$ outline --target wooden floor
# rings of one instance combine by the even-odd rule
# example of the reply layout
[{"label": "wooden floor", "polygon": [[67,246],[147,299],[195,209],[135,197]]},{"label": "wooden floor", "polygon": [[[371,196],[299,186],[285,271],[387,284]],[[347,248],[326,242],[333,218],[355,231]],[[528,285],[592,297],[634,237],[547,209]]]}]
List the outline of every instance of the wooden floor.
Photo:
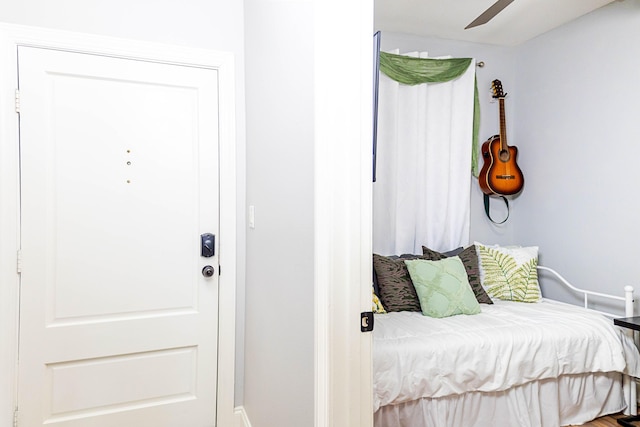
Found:
[{"label": "wooden floor", "polygon": [[[610,416],[602,417],[597,419],[593,421],[582,425],[584,427],[620,427],[616,420],[619,418],[624,417],[624,415],[612,415]],[[640,422],[634,422],[634,424],[640,426]]]}]

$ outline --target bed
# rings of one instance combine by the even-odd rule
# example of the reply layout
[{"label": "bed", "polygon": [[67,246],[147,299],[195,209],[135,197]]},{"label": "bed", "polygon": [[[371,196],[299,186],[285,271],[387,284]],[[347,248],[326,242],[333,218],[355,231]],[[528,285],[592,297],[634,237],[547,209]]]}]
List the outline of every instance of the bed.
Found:
[{"label": "bed", "polygon": [[373,352],[374,382],[374,427],[514,427],[554,427],[582,424],[600,416],[621,412],[636,414],[635,383],[629,378],[640,377],[640,356],[631,334],[615,326],[607,315],[589,308],[589,297],[607,298],[622,307],[626,317],[633,316],[633,289],[626,286],[624,295],[605,295],[594,292],[578,290],[552,269],[537,266],[537,252],[534,272],[543,271],[585,297],[585,308],[541,298],[532,303],[491,298],[491,303],[481,304],[481,311],[472,315],[463,314],[436,318],[414,310],[399,310],[375,315]]}]

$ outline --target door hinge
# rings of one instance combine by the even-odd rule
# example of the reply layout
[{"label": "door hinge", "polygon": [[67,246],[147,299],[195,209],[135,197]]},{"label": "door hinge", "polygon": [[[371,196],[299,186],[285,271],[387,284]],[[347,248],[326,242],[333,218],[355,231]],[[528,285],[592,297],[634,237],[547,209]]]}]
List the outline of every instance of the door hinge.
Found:
[{"label": "door hinge", "polygon": [[22,269],[22,254],[21,250],[18,250],[17,253],[17,263],[16,265],[17,269],[17,273],[20,274]]},{"label": "door hinge", "polygon": [[373,331],[374,327],[374,319],[373,312],[362,312],[361,315],[361,322],[360,326],[361,328],[361,332],[369,332]]},{"label": "door hinge", "polygon": [[18,427],[19,421],[19,412],[17,407],[14,411],[13,423],[13,427]]},{"label": "door hinge", "polygon": [[15,91],[15,109],[16,113],[20,113],[20,91],[21,90],[17,89]]}]

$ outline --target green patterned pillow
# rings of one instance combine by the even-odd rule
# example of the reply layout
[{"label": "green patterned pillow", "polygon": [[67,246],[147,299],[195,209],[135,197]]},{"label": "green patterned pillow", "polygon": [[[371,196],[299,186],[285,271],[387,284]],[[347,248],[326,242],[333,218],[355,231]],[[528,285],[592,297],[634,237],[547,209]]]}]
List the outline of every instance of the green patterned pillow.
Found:
[{"label": "green patterned pillow", "polygon": [[541,293],[538,281],[537,271],[538,257],[538,247],[517,247],[489,246],[475,242],[476,247],[480,261],[480,273],[482,284],[489,296],[503,300],[526,302],[538,302],[541,298]]},{"label": "green patterned pillow", "polygon": [[[474,244],[458,252],[455,256],[458,256],[461,260],[466,269],[469,282],[472,289],[479,303],[489,304],[493,304],[493,302],[481,285],[479,263],[478,257]],[[423,255],[426,259],[435,260],[440,260],[452,256],[432,250],[422,245]]]},{"label": "green patterned pillow", "polygon": [[406,260],[405,262],[419,299],[423,315],[439,318],[460,314],[478,314],[481,310],[469,283],[465,267],[459,257],[452,257],[436,261],[428,260]]}]

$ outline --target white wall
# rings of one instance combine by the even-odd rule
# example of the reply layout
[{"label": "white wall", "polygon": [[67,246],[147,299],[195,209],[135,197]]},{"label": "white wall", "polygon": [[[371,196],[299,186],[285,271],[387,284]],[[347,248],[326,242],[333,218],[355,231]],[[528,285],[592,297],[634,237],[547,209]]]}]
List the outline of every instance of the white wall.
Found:
[{"label": "white wall", "polygon": [[[497,78],[501,80],[505,89],[509,94],[509,100],[506,104],[507,132],[509,137],[513,136],[516,117],[513,98],[517,96],[515,88],[515,52],[514,48],[448,40],[432,37],[422,37],[406,34],[383,32],[381,40],[381,50],[386,51],[398,48],[403,53],[414,51],[426,51],[433,57],[450,55],[454,57],[472,57],[485,63],[484,67],[476,69],[481,109],[481,120],[479,136],[479,145],[492,135],[499,133],[499,122],[498,105],[491,96],[491,81]],[[485,215],[482,195],[476,178],[472,178],[470,244],[475,240],[489,244],[499,243],[511,245],[514,240],[514,227],[511,219],[504,224],[497,226],[492,224]],[[507,213],[502,200],[492,199],[491,206],[492,218],[497,221],[501,221]],[[511,216],[516,217],[520,200],[516,199],[511,202]],[[483,165],[480,157],[479,168]]]},{"label": "white wall", "polygon": [[246,330],[244,406],[253,427],[268,426],[294,427],[314,425],[314,141],[314,26],[313,3],[309,1],[279,1],[245,0],[247,125],[247,204],[255,206],[255,229],[247,229]]},{"label": "white wall", "polygon": [[517,118],[514,140],[523,148],[519,163],[525,172],[526,183],[513,223],[519,243],[541,245],[541,262],[559,270],[571,281],[595,290],[620,293],[625,285],[633,285],[640,293],[640,282],[636,270],[640,237],[640,198],[638,192],[640,181],[640,121],[640,0],[628,0],[624,2],[615,2],[560,28],[545,34],[519,47],[516,66]]},{"label": "white wall", "polygon": [[236,387],[235,391],[237,404],[242,402],[244,301],[244,285],[245,187],[244,62],[244,37],[243,4],[238,0],[112,0],[108,1],[92,0],[62,0],[53,2],[45,0],[5,1],[0,9],[0,22],[10,23],[97,34],[133,39],[182,45],[191,47],[234,52],[236,60],[236,71],[237,169],[238,180],[237,193],[238,201],[237,294],[237,340]]}]

